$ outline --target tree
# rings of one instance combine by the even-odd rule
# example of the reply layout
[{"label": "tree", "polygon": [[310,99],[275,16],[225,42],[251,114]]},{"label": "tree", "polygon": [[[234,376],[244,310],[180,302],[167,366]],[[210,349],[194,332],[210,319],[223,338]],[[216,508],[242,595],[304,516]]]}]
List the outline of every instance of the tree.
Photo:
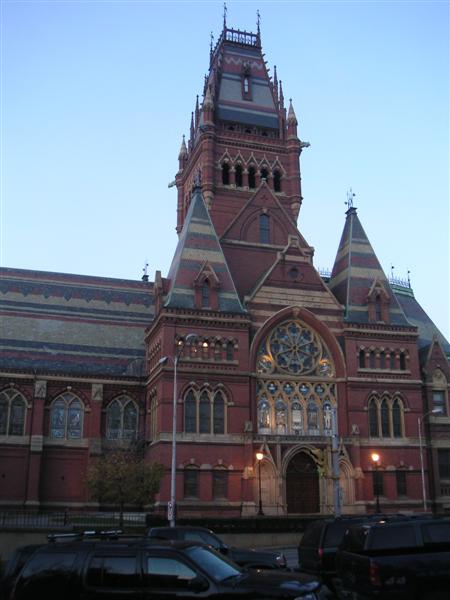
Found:
[{"label": "tree", "polygon": [[123,513],[125,505],[140,506],[153,504],[155,496],[159,489],[161,480],[165,470],[163,464],[146,462],[141,454],[133,448],[119,448],[110,451],[105,454],[94,464],[89,467],[85,483],[90,491],[91,497],[103,504],[111,504],[119,507],[120,517],[120,527],[123,523]]}]

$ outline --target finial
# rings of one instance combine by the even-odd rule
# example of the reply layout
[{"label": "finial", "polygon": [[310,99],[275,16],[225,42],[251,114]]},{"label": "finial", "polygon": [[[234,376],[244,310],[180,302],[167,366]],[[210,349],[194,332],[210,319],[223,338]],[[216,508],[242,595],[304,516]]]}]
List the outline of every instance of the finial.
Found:
[{"label": "finial", "polygon": [[280,109],[284,109],[284,98],[282,86],[282,82],[280,79],[279,86]]},{"label": "finial", "polygon": [[223,19],[223,28],[225,31],[227,26],[226,23],[227,9],[226,2],[224,2]]},{"label": "finial", "polygon": [[185,136],[183,133],[181,146],[179,154],[179,158],[183,157],[187,155],[187,149],[185,141]]},{"label": "finial", "polygon": [[394,268],[395,268],[391,263],[391,281],[394,281]]},{"label": "finial", "polygon": [[295,113],[292,102],[292,98],[290,98],[289,101],[290,102],[289,106],[288,115],[288,119],[287,117],[288,122],[293,121],[297,121]]},{"label": "finial", "polygon": [[214,36],[212,30],[210,33],[210,54],[212,57],[213,50]]},{"label": "finial", "polygon": [[213,108],[214,106],[210,89],[210,88],[209,84],[206,89],[205,100],[204,98],[203,106],[204,110],[206,108]]},{"label": "finial", "polygon": [[142,268],[143,272],[142,281],[147,282],[148,282],[149,276],[148,278],[148,273],[147,269],[149,265],[147,261],[146,261],[143,270]]},{"label": "finial", "polygon": [[257,10],[257,32],[258,38],[260,35],[260,13],[258,8]]},{"label": "finial", "polygon": [[411,288],[410,274],[410,270],[408,270],[407,273],[407,280],[409,288]]},{"label": "finial", "polygon": [[347,192],[347,200],[345,203],[348,207],[348,209],[353,208],[353,198],[354,198],[356,194],[354,193],[353,192],[351,187]]}]

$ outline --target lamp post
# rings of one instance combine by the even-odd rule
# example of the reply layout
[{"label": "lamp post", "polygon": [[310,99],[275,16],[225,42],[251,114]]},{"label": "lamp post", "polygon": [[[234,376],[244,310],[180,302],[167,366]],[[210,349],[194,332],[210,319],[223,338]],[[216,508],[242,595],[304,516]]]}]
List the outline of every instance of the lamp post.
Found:
[{"label": "lamp post", "polygon": [[259,451],[256,454],[256,458],[258,461],[258,471],[259,493],[259,508],[257,514],[260,516],[264,516],[264,513],[262,507],[262,502],[261,481],[261,461],[263,460],[264,456],[263,452]]},{"label": "lamp post", "polygon": [[435,408],[425,413],[422,417],[418,417],[419,448],[420,454],[421,476],[422,490],[422,494],[424,511],[427,512],[427,502],[425,481],[424,464],[423,455],[422,432],[422,423],[427,416],[434,414],[442,414],[442,410],[439,408]]},{"label": "lamp post", "polygon": [[173,389],[173,403],[172,426],[172,446],[170,499],[168,506],[168,518],[171,527],[174,527],[176,523],[176,445],[177,423],[177,370],[178,362],[182,355],[186,343],[190,343],[198,339],[198,335],[190,332],[187,336],[178,340],[176,350],[173,357],[165,356],[158,361],[161,365],[165,363],[169,360],[172,360],[174,366]]},{"label": "lamp post", "polygon": [[378,453],[374,452],[371,455],[371,457],[373,464],[374,471],[377,475],[375,479],[374,480],[374,489],[376,496],[376,513],[380,513],[379,490],[378,469],[380,460],[380,456]]}]

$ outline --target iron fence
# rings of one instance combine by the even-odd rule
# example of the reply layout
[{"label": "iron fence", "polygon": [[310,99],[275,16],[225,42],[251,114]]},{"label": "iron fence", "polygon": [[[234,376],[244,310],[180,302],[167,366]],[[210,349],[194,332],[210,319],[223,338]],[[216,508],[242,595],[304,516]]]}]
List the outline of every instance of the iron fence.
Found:
[{"label": "iron fence", "polygon": [[146,513],[138,512],[124,512],[122,520],[119,512],[74,512],[70,511],[52,512],[10,511],[0,511],[0,529],[30,529],[55,530],[68,529],[117,527],[122,526],[128,528],[141,528],[145,527],[146,519]]}]

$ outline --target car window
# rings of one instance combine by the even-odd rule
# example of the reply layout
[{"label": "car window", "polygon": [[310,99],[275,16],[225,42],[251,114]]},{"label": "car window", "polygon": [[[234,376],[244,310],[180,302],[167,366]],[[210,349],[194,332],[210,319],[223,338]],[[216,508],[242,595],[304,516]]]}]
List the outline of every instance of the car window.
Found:
[{"label": "car window", "polygon": [[370,537],[370,549],[376,549],[405,548],[411,548],[417,546],[415,531],[413,525],[403,525],[405,526],[392,527],[386,526],[388,527],[373,528]]},{"label": "car window", "polygon": [[102,556],[96,555],[91,558],[88,565],[86,581],[89,586],[98,587],[131,588],[135,587],[139,584],[139,580],[136,570],[136,556]]},{"label": "car window", "polygon": [[337,523],[333,523],[327,526],[324,539],[323,546],[326,548],[339,546],[343,538],[345,533],[350,526],[354,525],[358,525],[358,522],[343,522],[339,522]]},{"label": "car window", "polygon": [[238,576],[241,572],[238,566],[213,550],[200,546],[193,546],[186,549],[186,553],[191,559],[197,565],[211,577],[214,581],[219,582],[223,581],[226,579]]},{"label": "car window", "polygon": [[220,541],[214,536],[208,533],[209,532],[191,530],[187,530],[184,535],[185,540],[199,541],[210,545],[216,549],[219,549],[221,546]]},{"label": "car window", "polygon": [[76,553],[61,552],[59,553],[36,553],[25,566],[19,578],[17,592],[20,598],[36,598],[40,597],[51,600],[63,597],[70,590],[71,578],[73,567],[76,557]]},{"label": "car window", "polygon": [[450,522],[441,522],[439,523],[431,523],[422,525],[421,528],[424,544],[438,543],[446,543],[450,542]]},{"label": "car window", "polygon": [[352,552],[356,552],[360,551],[364,549],[365,542],[368,532],[366,528],[353,527],[355,528],[349,528],[344,535],[342,542],[340,547],[345,550]]},{"label": "car window", "polygon": [[300,542],[300,546],[309,546],[318,547],[320,541],[321,533],[323,528],[323,524],[313,524],[307,527],[306,531],[304,533]]},{"label": "car window", "polygon": [[145,587],[168,587],[180,589],[187,588],[190,581],[196,577],[197,573],[180,559],[175,557],[147,555],[147,568],[144,581]]}]

